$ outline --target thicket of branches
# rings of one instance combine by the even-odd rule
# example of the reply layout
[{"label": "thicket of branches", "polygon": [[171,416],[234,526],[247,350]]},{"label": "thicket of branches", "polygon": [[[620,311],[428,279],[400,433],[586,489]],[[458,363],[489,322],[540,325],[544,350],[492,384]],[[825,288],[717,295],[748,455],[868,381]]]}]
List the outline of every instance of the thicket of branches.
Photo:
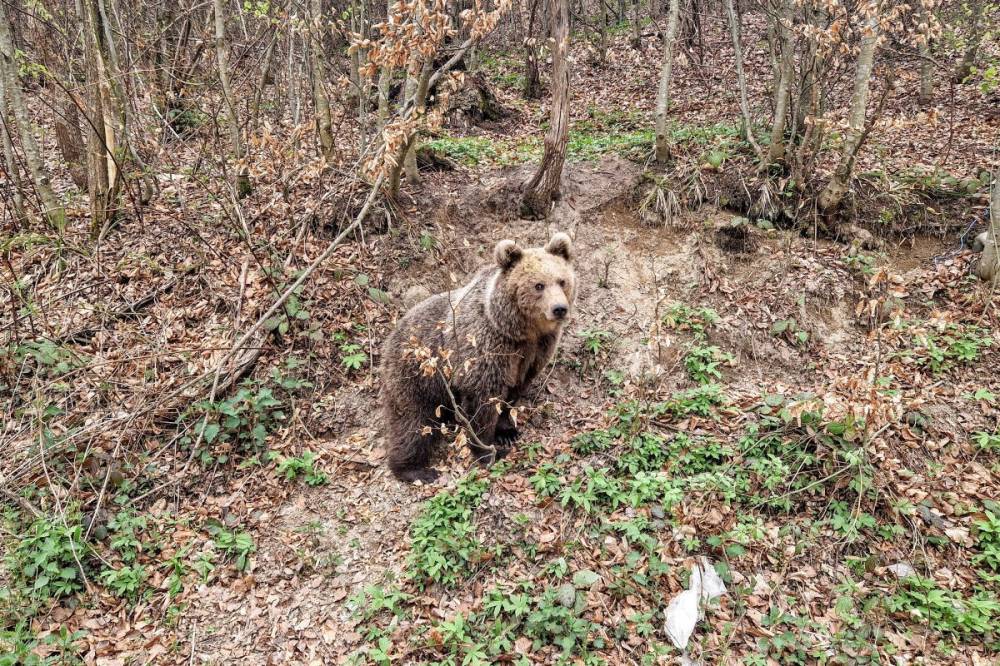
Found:
[{"label": "thicket of branches", "polygon": [[[155,3],[132,7],[113,0],[5,2],[0,10],[0,50],[3,54],[4,168],[8,177],[3,201],[14,229],[44,222],[59,229],[66,224],[66,208],[76,205],[71,192],[53,190],[52,170],[67,168],[76,186],[88,192],[90,229],[96,235],[119,214],[138,215],[156,196],[160,175],[185,165],[215,177],[217,195],[238,201],[254,188],[250,165],[269,149],[264,138],[275,128],[296,132],[299,163],[318,156],[351,172],[360,157],[366,178],[385,171],[387,194],[396,197],[403,173],[413,186],[420,182],[414,151],[419,131],[440,122],[448,92],[463,84],[451,72],[475,67],[477,44],[486,37],[495,44],[522,45],[525,97],[540,96],[540,63],[547,53],[553,69],[551,134],[540,171],[525,188],[526,207],[542,214],[558,188],[568,91],[568,35],[580,35],[600,63],[606,60],[609,31],[626,24],[635,44],[651,30],[662,38],[664,59],[657,92],[655,160],[665,164],[671,155],[666,130],[674,55],[681,47],[711,67],[711,56],[698,47],[706,21],[725,22],[738,55],[732,84],[740,90],[742,130],[759,172],[809,183],[823,166],[813,196],[821,213],[837,210],[850,187],[854,166],[889,97],[897,93],[901,72],[919,72],[919,99],[929,104],[937,81],[995,80],[996,66],[977,57],[993,8],[984,3],[859,1],[714,3],[697,0],[643,3],[542,0],[518,2],[329,2],[325,0]],[[771,68],[766,105],[749,103],[741,37],[747,16],[763,16],[767,26]],[[201,159],[197,165],[171,164],[172,144],[199,141]],[[937,54],[944,49],[962,52],[958,67],[949,72]],[[50,109],[41,124],[32,115],[26,96]],[[956,27],[945,41],[942,25]],[[555,176],[541,178],[551,163]]]}]

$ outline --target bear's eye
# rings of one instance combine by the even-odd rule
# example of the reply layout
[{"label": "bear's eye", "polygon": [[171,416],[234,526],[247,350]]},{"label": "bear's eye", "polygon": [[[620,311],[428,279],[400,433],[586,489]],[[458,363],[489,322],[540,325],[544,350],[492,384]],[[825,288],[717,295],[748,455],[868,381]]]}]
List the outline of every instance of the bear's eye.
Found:
[{"label": "bear's eye", "polygon": [[543,291],[545,286],[543,283],[536,283],[535,286],[535,290],[539,292]]},{"label": "bear's eye", "polygon": [[559,280],[558,283],[561,288],[565,288],[565,280]]}]

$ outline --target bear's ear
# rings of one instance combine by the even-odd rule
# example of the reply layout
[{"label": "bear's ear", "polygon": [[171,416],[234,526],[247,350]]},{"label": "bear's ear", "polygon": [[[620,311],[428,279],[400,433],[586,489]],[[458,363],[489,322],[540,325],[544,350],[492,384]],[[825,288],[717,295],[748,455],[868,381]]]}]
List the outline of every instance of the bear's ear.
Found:
[{"label": "bear's ear", "polygon": [[522,250],[518,248],[513,240],[506,239],[499,242],[496,246],[494,252],[494,257],[497,264],[501,269],[506,270],[513,266],[522,257]]},{"label": "bear's ear", "polygon": [[553,235],[545,247],[545,250],[551,254],[562,257],[567,261],[571,261],[573,256],[572,249],[572,242],[570,238],[567,234],[561,232]]}]

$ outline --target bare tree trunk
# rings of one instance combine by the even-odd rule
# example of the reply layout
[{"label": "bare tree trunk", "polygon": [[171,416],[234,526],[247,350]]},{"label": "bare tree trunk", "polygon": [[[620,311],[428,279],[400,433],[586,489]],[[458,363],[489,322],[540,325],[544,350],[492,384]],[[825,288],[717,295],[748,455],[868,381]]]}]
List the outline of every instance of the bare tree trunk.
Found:
[{"label": "bare tree trunk", "polygon": [[923,12],[923,21],[926,25],[919,46],[919,51],[922,58],[920,72],[920,87],[918,100],[920,104],[925,105],[930,104],[933,100],[934,85],[933,78],[933,63],[931,55],[931,23],[933,16],[932,10],[928,9]]},{"label": "bare tree trunk", "polygon": [[223,0],[213,0],[215,32],[215,42],[220,81],[224,99],[227,108],[231,142],[234,155],[237,164],[236,191],[239,198],[247,196],[252,190],[246,165],[244,161],[244,155],[238,111],[230,80],[229,48],[226,36],[226,19]]},{"label": "bare tree trunk", "polygon": [[271,70],[278,41],[278,34],[275,32],[272,37],[264,56],[259,84],[255,90],[251,113],[251,122],[249,131],[251,135],[255,133],[259,125],[261,101],[265,87],[270,84],[273,84],[273,78]]},{"label": "bare tree trunk", "polygon": [[[361,68],[368,58],[368,48],[361,47],[351,50],[351,60],[350,75],[357,93],[357,103],[358,121],[361,128],[360,139],[362,151],[368,145],[370,130],[369,105],[369,82],[361,73]],[[355,4],[351,1],[350,24],[352,32],[366,37],[369,33],[366,12],[367,2],[362,2]]]},{"label": "bare tree trunk", "polygon": [[524,187],[522,201],[522,216],[540,218],[546,216],[553,202],[559,198],[563,167],[565,160],[569,129],[569,83],[570,75],[568,58],[569,36],[569,0],[553,0],[553,5],[550,12],[552,23],[551,33],[553,41],[552,52],[552,101],[549,130],[545,136],[543,157],[536,173]]},{"label": "bare tree trunk", "polygon": [[[394,157],[394,164],[389,175],[389,196],[395,198],[399,192],[401,174],[404,169],[413,169],[416,173],[411,179],[411,173],[407,171],[407,178],[412,184],[419,183],[419,173],[415,160],[415,152],[416,130],[414,130],[400,147]],[[433,63],[429,61],[422,65],[421,72],[415,83],[411,94],[404,96],[403,108],[411,106],[416,113],[421,113],[425,105]],[[405,89],[410,90],[409,78]],[[408,166],[407,161],[412,158],[412,164]]]},{"label": "bare tree trunk", "polygon": [[986,233],[983,252],[976,273],[982,280],[1000,286],[1000,168],[994,174],[990,211],[991,215],[991,227]]},{"label": "bare tree trunk", "polygon": [[[66,221],[64,208],[53,190],[36,142],[30,117],[27,110],[21,89],[14,57],[15,51],[4,4],[0,1],[0,86],[4,91],[5,101],[9,104],[18,133],[28,170],[40,200],[43,218],[56,229],[64,228]],[[0,111],[5,111],[5,107],[0,107]]]},{"label": "bare tree trunk", "polygon": [[323,40],[324,31],[323,26],[322,0],[310,0],[310,52],[314,101],[317,127],[317,131],[323,156],[329,159],[332,155],[334,148],[330,103],[325,88],[326,73]]},{"label": "bare tree trunk", "polygon": [[[421,109],[424,105],[426,96],[427,80],[431,74],[432,62],[428,61],[423,64],[420,73],[416,77],[408,75],[404,88],[404,100],[413,99],[418,102],[417,108]],[[409,138],[403,157],[403,169],[409,184],[414,186],[420,184],[421,180],[416,159],[416,134]],[[425,93],[417,95],[422,86]]]},{"label": "bare tree trunk", "polygon": [[631,42],[632,47],[636,49],[640,48],[641,44],[640,6],[639,0],[632,0],[633,16],[632,24],[633,32]]},{"label": "bare tree trunk", "polygon": [[525,99],[537,99],[541,97],[542,91],[538,61],[538,48],[537,41],[533,33],[535,18],[540,0],[531,0],[531,4],[525,46],[525,67],[523,95]]},{"label": "bare tree trunk", "polygon": [[[380,70],[377,86],[378,95],[376,117],[376,136],[381,137],[389,117],[390,105],[389,96],[394,69],[388,65],[384,65]],[[386,16],[391,19],[393,11],[393,0],[387,0],[387,5]]]},{"label": "bare tree trunk", "polygon": [[783,0],[781,15],[774,20],[777,24],[776,29],[781,48],[779,60],[779,79],[775,94],[775,107],[770,136],[770,143],[767,155],[762,165],[765,169],[782,159],[785,153],[784,138],[789,107],[791,82],[794,74],[794,65],[793,42],[791,38],[791,25],[793,13],[793,4],[791,0]]},{"label": "bare tree trunk", "polygon": [[378,92],[378,103],[376,121],[377,134],[381,135],[389,115],[389,99],[390,85],[393,74],[393,69],[387,65],[381,68],[377,86]]},{"label": "bare tree trunk", "polygon": [[27,222],[27,218],[23,195],[24,188],[21,179],[17,160],[11,140],[12,123],[7,113],[7,106],[4,91],[5,86],[0,84],[0,119],[4,156],[7,176],[13,185],[12,192],[12,201],[15,221],[18,226]]},{"label": "bare tree trunk", "polygon": [[735,64],[740,97],[740,104],[744,137],[752,147],[758,158],[762,156],[762,152],[754,137],[748,99],[746,79],[743,62],[743,55],[740,35],[741,31],[740,21],[735,10],[733,0],[724,0],[735,54]]},{"label": "bare tree trunk", "polygon": [[606,64],[608,51],[608,8],[605,0],[599,0],[599,4],[601,13],[597,32],[598,44],[598,56],[599,62],[602,66]]},{"label": "bare tree trunk", "polygon": [[85,188],[87,183],[85,147],[80,127],[79,113],[75,101],[71,99],[64,104],[62,117],[56,120],[55,127],[56,141],[62,155],[68,167],[71,178],[78,188]]},{"label": "bare tree trunk", "polygon": [[971,73],[976,61],[983,36],[982,21],[982,16],[986,2],[977,1],[969,3],[972,14],[970,21],[968,38],[962,60],[954,72],[953,79],[956,83],[961,83],[967,79]]},{"label": "bare tree trunk", "polygon": [[879,37],[877,18],[872,18],[865,27],[858,57],[853,93],[848,118],[848,127],[844,140],[840,162],[829,182],[819,196],[818,201],[819,208],[824,211],[834,210],[839,205],[848,190],[856,157],[863,142],[866,115],[875,54]]},{"label": "bare tree trunk", "polygon": [[670,0],[668,15],[668,20],[664,42],[664,58],[661,70],[655,110],[655,158],[658,163],[663,164],[669,159],[670,149],[667,128],[667,118],[669,107],[669,94],[672,75],[673,58],[678,26],[680,7],[680,0]]}]

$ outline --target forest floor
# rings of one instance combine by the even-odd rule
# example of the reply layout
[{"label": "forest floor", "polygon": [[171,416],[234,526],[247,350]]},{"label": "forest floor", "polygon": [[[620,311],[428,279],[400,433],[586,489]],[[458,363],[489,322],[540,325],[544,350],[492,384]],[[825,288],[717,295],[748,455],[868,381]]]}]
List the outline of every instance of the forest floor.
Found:
[{"label": "forest floor", "polygon": [[[4,524],[4,555],[15,565],[36,552],[72,582],[84,570],[78,594],[34,606],[30,622],[0,633],[0,648],[92,663],[652,663],[996,663],[1000,601],[1000,312],[996,295],[970,277],[967,239],[983,218],[983,190],[948,199],[955,216],[907,235],[884,233],[875,250],[833,242],[740,216],[712,202],[651,225],[644,174],[659,41],[650,35],[638,51],[615,39],[608,68],[582,63],[573,76],[577,103],[560,225],[573,234],[580,293],[558,358],[527,403],[520,443],[508,459],[482,471],[456,445],[442,445],[440,480],[431,486],[401,485],[385,469],[377,396],[378,349],[413,285],[436,291],[464,282],[502,237],[540,245],[554,228],[515,216],[503,193],[525,177],[538,153],[544,106],[517,101],[513,54],[482,58],[512,115],[491,127],[452,129],[429,143],[460,166],[453,171],[427,171],[422,187],[405,190],[399,206],[377,212],[363,237],[337,250],[272,326],[246,382],[207,402],[183,386],[214,367],[233,343],[356,208],[356,191],[325,193],[320,165],[300,170],[289,188],[286,136],[260,137],[243,216],[189,170],[161,176],[161,192],[141,218],[129,216],[92,247],[82,209],[65,237],[17,235],[8,247],[18,286],[2,305],[4,313],[33,305],[14,320],[5,371],[24,398],[4,429],[13,456],[4,471],[22,506]],[[900,95],[862,168],[900,175],[928,154],[959,185],[995,166],[1000,124],[989,99],[966,86],[942,92],[932,110],[917,110]],[[734,98],[717,92],[732,76],[687,60],[678,64],[676,131],[692,161],[734,139]],[[673,602],[699,578],[725,581],[726,593],[707,600],[685,652],[674,646],[663,624],[693,612]],[[25,572],[7,568],[5,601],[17,603]],[[46,466],[31,465],[37,424],[44,426]],[[176,164],[195,162],[179,148]]]}]

